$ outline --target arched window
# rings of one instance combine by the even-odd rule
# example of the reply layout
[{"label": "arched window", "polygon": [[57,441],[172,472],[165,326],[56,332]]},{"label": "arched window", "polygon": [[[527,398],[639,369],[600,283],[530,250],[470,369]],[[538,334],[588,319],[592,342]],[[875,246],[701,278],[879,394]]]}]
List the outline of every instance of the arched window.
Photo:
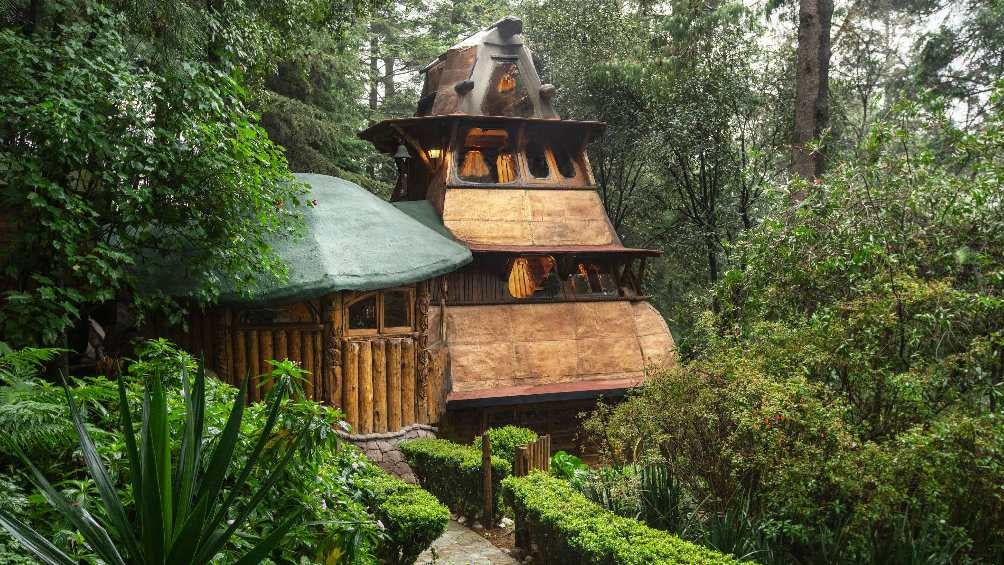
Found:
[{"label": "arched window", "polygon": [[550,177],[550,168],[547,158],[545,145],[535,139],[531,139],[526,142],[525,153],[529,172],[534,178],[543,179]]},{"label": "arched window", "polygon": [[464,181],[480,183],[509,183],[515,180],[517,175],[515,160],[513,156],[513,146],[515,135],[506,128],[490,128],[472,127],[467,129],[462,137],[463,143],[457,163],[457,174]]},{"label": "arched window", "polygon": [[408,333],[414,331],[414,302],[415,296],[413,288],[400,288],[357,294],[347,297],[344,303],[343,313],[345,334],[350,336],[394,334]]},{"label": "arched window", "polygon": [[533,105],[520,75],[519,66],[515,60],[496,60],[494,65],[487,92],[482,103],[482,111],[485,115],[504,116],[531,117],[533,113]]},{"label": "arched window", "polygon": [[553,152],[554,160],[558,171],[565,179],[571,179],[576,176],[575,153],[570,149],[566,143],[557,142],[553,147]]},{"label": "arched window", "polygon": [[358,296],[348,303],[346,310],[346,329],[350,332],[364,332],[371,331],[375,333],[379,330],[378,315],[378,293],[371,293],[362,296]]}]

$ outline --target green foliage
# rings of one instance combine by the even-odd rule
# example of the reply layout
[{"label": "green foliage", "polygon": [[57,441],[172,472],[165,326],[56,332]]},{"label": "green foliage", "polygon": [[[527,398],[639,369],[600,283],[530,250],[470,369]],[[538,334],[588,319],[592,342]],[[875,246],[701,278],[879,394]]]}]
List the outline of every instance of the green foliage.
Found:
[{"label": "green foliage", "polygon": [[986,94],[1004,74],[1004,34],[1000,33],[999,21],[1004,20],[1004,3],[998,0],[985,1],[963,0],[953,4],[953,13],[956,17],[945,19],[937,27],[931,26],[917,42],[914,65],[911,69],[914,79],[920,86],[933,89],[937,93],[965,105],[965,120],[978,124],[992,112],[993,104]]},{"label": "green foliage", "polygon": [[427,491],[379,471],[374,476],[362,479],[377,515],[386,528],[387,539],[380,545],[380,557],[382,563],[407,565],[415,562],[419,555],[423,551],[444,532],[450,516],[449,510]]},{"label": "green foliage", "polygon": [[[84,508],[92,504],[72,505],[50,483],[32,462],[24,458],[33,482],[52,506],[80,531],[89,546],[107,563],[146,562],[210,563],[280,477],[300,445],[300,435],[278,448],[271,433],[277,417],[286,380],[280,380],[269,403],[267,423],[226,494],[222,488],[233,461],[246,401],[246,389],[240,391],[218,440],[206,459],[203,452],[205,431],[205,373],[201,369],[192,383],[185,371],[181,376],[185,408],[177,468],[172,467],[171,431],[168,420],[168,403],[160,373],[152,373],[144,384],[142,424],[138,445],[123,377],[119,378],[121,432],[126,444],[133,499],[138,525],[132,522],[68,389],[66,395],[88,472],[96,486],[104,519],[94,517]],[[0,522],[18,542],[48,564],[73,564],[74,560],[11,513],[0,512]],[[257,563],[279,544],[298,516],[294,515],[278,524],[237,563]],[[235,505],[238,496],[269,442],[273,461],[268,476],[245,504]]]},{"label": "green foliage", "polygon": [[[474,447],[458,444],[442,439],[421,438],[402,442],[398,445],[425,490],[429,491],[456,513],[471,519],[478,517],[483,512],[482,452]],[[491,459],[493,492],[497,494],[496,508],[500,508],[501,496],[500,482],[512,473],[512,462],[494,454]]]},{"label": "green foliage", "polygon": [[[390,477],[338,437],[333,428],[344,418],[339,411],[302,399],[302,391],[295,384],[302,370],[287,361],[273,363],[274,388],[268,402],[246,407],[233,448],[234,458],[222,487],[226,497],[234,501],[225,519],[237,528],[216,557],[232,563],[249,553],[291,515],[297,517],[282,544],[271,551],[268,560],[287,563],[376,563],[382,560],[404,560],[421,552],[442,531],[449,512],[428,493]],[[143,409],[143,384],[162,374],[172,460],[179,462],[190,403],[180,374],[196,370],[197,362],[164,340],[142,343],[137,360],[129,364],[125,371],[126,397],[133,413]],[[119,429],[119,390],[115,382],[100,378],[78,381],[69,391],[85,410],[82,414],[129,517],[135,515],[128,443]],[[31,486],[20,471],[23,466],[6,444],[0,444],[0,460],[10,477],[9,485],[0,480],[0,510],[14,511],[15,518],[36,527],[76,560],[96,557],[74,525],[47,504],[42,496],[24,497],[24,491]],[[32,457],[62,495],[98,517],[103,516],[96,483],[90,479],[79,456],[68,447],[58,451],[32,450]],[[206,378],[203,414],[206,428],[218,432],[201,443],[206,454],[218,445],[239,391],[212,378]],[[52,408],[75,433],[74,425],[66,416],[66,393],[27,374],[37,385],[22,392],[22,397]],[[25,550],[0,532],[0,563],[26,563]],[[235,481],[260,447],[259,459],[280,462],[292,455],[284,469],[276,475],[277,465],[253,465],[242,487]]]},{"label": "green foliage", "polygon": [[55,359],[61,350],[49,348],[34,348],[26,347],[16,351],[12,350],[4,342],[0,342],[0,383],[9,386],[15,386],[32,382],[45,364]]},{"label": "green foliage", "polygon": [[364,39],[359,21],[340,30],[320,29],[309,35],[309,43],[292,52],[277,66],[276,71],[265,83],[267,90],[262,117],[262,124],[271,139],[283,146],[291,171],[318,173],[341,177],[378,192],[387,187],[365,174],[365,165],[374,150],[370,144],[358,138],[355,134],[367,126],[366,110],[359,102],[365,86],[358,58]]},{"label": "green foliage", "polygon": [[138,313],[156,306],[180,307],[172,299],[141,284],[165,269],[193,286],[173,289],[208,299],[217,295],[225,284],[243,288],[252,280],[285,275],[284,267],[268,246],[268,238],[292,235],[298,226],[294,203],[304,191],[291,178],[280,148],[271,142],[248,107],[249,94],[240,84],[240,69],[196,60],[157,67],[139,64],[131,52],[130,21],[97,3],[47,2],[44,21],[52,24],[44,33],[26,33],[22,27],[0,29],[0,63],[7,77],[0,86],[0,201],[16,223],[10,248],[4,250],[5,275],[15,283],[0,314],[0,329],[11,344],[54,343],[96,303],[130,297]]},{"label": "green foliage", "polygon": [[[59,350],[48,349],[25,348],[0,354],[0,428],[8,431],[0,437],[0,453],[12,454],[19,450],[29,454],[46,453],[65,453],[77,446],[77,436],[73,424],[67,419],[65,399],[61,391],[38,377],[38,372],[58,355]],[[103,409],[95,395],[82,395],[79,399],[88,401],[88,405]],[[108,394],[102,400],[110,400]]]},{"label": "green foliage", "polygon": [[560,450],[551,455],[549,470],[551,474],[557,477],[568,480],[573,481],[588,471],[588,467],[579,457]]},{"label": "green foliage", "polygon": [[713,564],[740,563],[735,558],[686,542],[673,535],[653,529],[637,521],[615,515],[588,500],[565,481],[537,472],[525,477],[509,477],[503,483],[506,498],[515,510],[518,530],[525,531],[535,543],[545,562],[572,563],[648,564],[653,563],[678,564],[690,563]]},{"label": "green foliage", "polygon": [[[507,425],[500,428],[489,428],[487,432],[491,441],[492,453],[510,462],[514,462],[517,449],[538,440],[537,434],[529,429],[511,425]],[[482,436],[476,436],[473,442],[473,447],[478,450],[482,450]]]},{"label": "green foliage", "polygon": [[999,94],[996,112],[978,133],[956,130],[938,108],[904,106],[889,120],[876,125],[860,147],[857,160],[838,163],[817,184],[792,186],[810,195],[800,208],[771,216],[735,245],[733,262],[743,268],[729,271],[713,292],[721,311],[702,315],[692,338],[694,360],[656,377],[619,407],[598,409],[586,427],[604,446],[604,459],[617,468],[640,463],[661,463],[681,487],[685,536],[736,553],[763,551],[762,560],[842,562],[999,562],[1004,492],[989,486],[1004,484],[1001,392],[1004,387],[1004,244],[999,193],[1004,150]]},{"label": "green foliage", "polygon": [[775,201],[770,186],[783,172],[790,125],[789,56],[783,43],[759,41],[765,31],[755,12],[736,2],[708,4],[683,1],[664,4],[622,2],[618,0],[540,0],[526,3],[527,41],[542,61],[544,79],[558,86],[556,104],[563,117],[605,121],[609,125],[602,138],[588,146],[598,190],[614,228],[627,245],[662,248],[665,258],[650,261],[646,289],[680,340],[693,322],[694,313],[708,305],[706,289],[728,266],[727,248],[739,233],[754,226]]}]

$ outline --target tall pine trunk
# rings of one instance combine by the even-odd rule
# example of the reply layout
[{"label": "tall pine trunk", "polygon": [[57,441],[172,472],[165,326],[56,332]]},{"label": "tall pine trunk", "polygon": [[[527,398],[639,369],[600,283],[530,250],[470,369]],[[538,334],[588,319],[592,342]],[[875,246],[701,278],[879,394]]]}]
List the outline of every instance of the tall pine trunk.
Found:
[{"label": "tall pine trunk", "polygon": [[821,151],[814,152],[806,145],[818,138],[827,126],[829,117],[828,88],[828,74],[830,63],[830,34],[834,0],[800,0],[796,72],[795,101],[794,145],[792,171],[807,179],[815,179],[823,173],[824,156]]}]

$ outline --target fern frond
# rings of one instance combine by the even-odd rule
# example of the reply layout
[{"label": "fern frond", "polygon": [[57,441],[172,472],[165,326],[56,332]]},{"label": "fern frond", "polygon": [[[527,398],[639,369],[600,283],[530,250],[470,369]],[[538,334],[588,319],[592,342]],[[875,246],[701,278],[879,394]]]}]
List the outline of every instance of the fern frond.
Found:
[{"label": "fern frond", "polygon": [[32,400],[21,400],[10,404],[0,404],[0,430],[4,430],[0,437],[0,450],[8,454],[14,454],[16,448],[29,453],[62,451],[73,448],[77,442],[76,432],[67,414],[65,406]]},{"label": "fern frond", "polygon": [[0,380],[6,384],[12,385],[37,378],[40,371],[45,364],[55,359],[62,350],[54,348],[24,348],[13,352],[7,348],[6,352],[0,355]]}]

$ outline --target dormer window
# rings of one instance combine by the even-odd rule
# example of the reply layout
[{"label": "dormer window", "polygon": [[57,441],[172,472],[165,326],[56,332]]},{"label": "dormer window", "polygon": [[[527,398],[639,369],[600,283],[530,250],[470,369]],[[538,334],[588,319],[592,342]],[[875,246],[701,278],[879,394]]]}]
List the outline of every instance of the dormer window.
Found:
[{"label": "dormer window", "polygon": [[587,169],[581,139],[575,139],[551,125],[532,124],[512,125],[495,123],[488,125],[460,127],[454,143],[453,180],[481,185],[507,185],[519,188],[574,188],[591,186],[591,179]]},{"label": "dormer window", "polygon": [[558,142],[553,146],[553,156],[557,169],[561,176],[567,179],[575,178],[576,174],[576,168],[574,164],[575,160],[574,155],[576,154],[566,144]]},{"label": "dormer window", "polygon": [[482,111],[485,115],[504,116],[531,117],[533,113],[533,106],[526,88],[521,78],[517,60],[495,60],[489,85],[482,104]]},{"label": "dormer window", "polygon": [[473,127],[466,130],[462,149],[459,157],[458,174],[462,180],[479,183],[510,183],[516,179],[516,165],[512,149],[514,135],[509,130],[501,128],[487,128]]}]

